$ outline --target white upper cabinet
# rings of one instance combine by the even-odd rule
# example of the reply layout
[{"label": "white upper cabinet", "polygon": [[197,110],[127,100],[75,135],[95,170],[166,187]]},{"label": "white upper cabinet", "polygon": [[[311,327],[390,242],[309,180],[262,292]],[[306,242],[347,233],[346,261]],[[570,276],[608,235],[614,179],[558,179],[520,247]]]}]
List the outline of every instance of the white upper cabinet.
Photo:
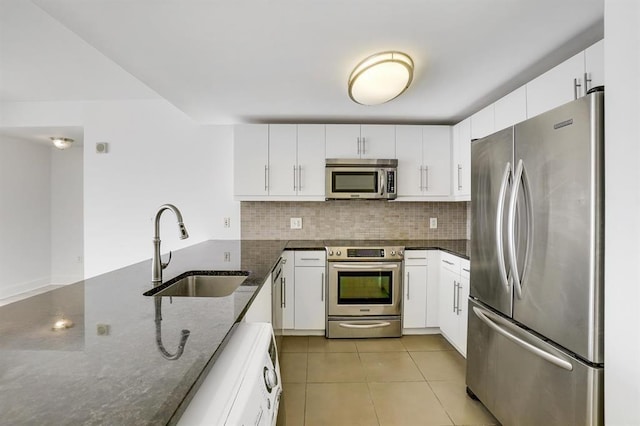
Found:
[{"label": "white upper cabinet", "polygon": [[297,140],[297,172],[296,181],[297,195],[300,197],[325,197],[325,125],[319,124],[301,124],[297,126],[298,135]]},{"label": "white upper cabinet", "polygon": [[587,80],[586,91],[598,86],[602,86],[605,84],[604,77],[604,40],[601,40],[585,50],[585,71],[587,74]]},{"label": "white upper cabinet", "polygon": [[390,125],[327,124],[326,127],[326,158],[366,158],[370,159],[385,158],[395,158],[395,126]]},{"label": "white upper cabinet", "polygon": [[495,131],[501,130],[516,124],[527,119],[527,103],[526,90],[525,86],[522,86],[495,102],[494,107],[495,126]]},{"label": "white upper cabinet", "polygon": [[256,124],[254,125],[237,125],[234,129],[234,195],[241,198],[245,197],[268,196],[269,136],[269,126],[266,124]]},{"label": "white upper cabinet", "polygon": [[294,124],[273,124],[269,126],[269,164],[268,171],[269,195],[274,196],[292,196],[296,195],[297,164],[297,126]]},{"label": "white upper cabinet", "polygon": [[477,112],[471,116],[471,139],[478,139],[489,135],[495,132],[495,123],[494,104],[492,104]]},{"label": "white upper cabinet", "polygon": [[419,199],[429,199],[433,197],[444,199],[450,195],[450,184],[451,126],[424,126],[398,125],[396,129],[396,153],[398,161],[398,201],[411,201]]},{"label": "white upper cabinet", "polygon": [[234,196],[240,200],[324,200],[325,138],[325,125],[265,124],[235,125],[234,148]]},{"label": "white upper cabinet", "polygon": [[453,155],[452,164],[452,192],[455,200],[462,201],[470,201],[471,173],[470,174],[471,162],[471,118],[468,118],[453,126],[453,138],[452,151]]}]

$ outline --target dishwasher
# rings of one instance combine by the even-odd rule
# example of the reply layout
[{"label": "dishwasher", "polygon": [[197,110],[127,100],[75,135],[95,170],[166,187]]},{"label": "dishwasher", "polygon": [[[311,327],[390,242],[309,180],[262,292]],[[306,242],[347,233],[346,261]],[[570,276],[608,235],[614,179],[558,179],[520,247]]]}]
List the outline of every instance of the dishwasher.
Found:
[{"label": "dishwasher", "polygon": [[250,425],[271,426],[283,424],[284,413],[281,404],[282,386],[277,351],[271,323],[252,323],[242,322],[235,325],[228,342],[195,395],[178,421],[178,425],[184,426],[197,425]]}]

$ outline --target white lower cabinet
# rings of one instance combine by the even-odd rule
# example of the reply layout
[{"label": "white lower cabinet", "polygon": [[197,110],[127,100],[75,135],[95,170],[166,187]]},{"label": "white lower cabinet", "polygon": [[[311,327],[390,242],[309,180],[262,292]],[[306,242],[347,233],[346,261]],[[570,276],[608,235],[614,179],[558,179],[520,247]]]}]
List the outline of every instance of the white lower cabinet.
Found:
[{"label": "white lower cabinet", "polygon": [[405,255],[403,294],[403,328],[405,332],[414,329],[423,329],[438,326],[438,312],[439,308],[438,291],[438,264],[439,250],[406,250]]},{"label": "white lower cabinet", "polygon": [[286,330],[294,329],[295,319],[295,308],[294,304],[295,294],[295,275],[294,273],[295,269],[294,251],[284,251],[282,254],[283,261],[282,270],[283,283],[282,296],[283,300],[281,302],[283,309],[283,329]]},{"label": "white lower cabinet", "polygon": [[294,290],[295,294],[294,299],[294,330],[324,330],[326,314],[325,308],[326,276],[326,253],[323,251],[294,251],[294,261],[295,265],[294,272],[295,279]]},{"label": "white lower cabinet", "polygon": [[445,252],[441,252],[439,300],[439,322],[441,334],[466,358],[467,332],[467,301],[469,293],[469,261],[450,254]]},{"label": "white lower cabinet", "polygon": [[270,273],[261,288],[246,312],[242,321],[249,322],[264,322],[271,323],[272,319],[272,292],[271,285],[272,277]]}]

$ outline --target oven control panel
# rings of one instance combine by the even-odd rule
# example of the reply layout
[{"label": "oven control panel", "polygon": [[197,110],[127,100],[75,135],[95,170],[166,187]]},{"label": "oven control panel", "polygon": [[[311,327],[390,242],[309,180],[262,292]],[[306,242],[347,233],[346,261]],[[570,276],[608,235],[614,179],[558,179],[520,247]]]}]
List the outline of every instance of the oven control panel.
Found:
[{"label": "oven control panel", "polygon": [[404,247],[398,246],[392,246],[388,247],[327,247],[327,260],[331,261],[395,261],[403,259]]}]

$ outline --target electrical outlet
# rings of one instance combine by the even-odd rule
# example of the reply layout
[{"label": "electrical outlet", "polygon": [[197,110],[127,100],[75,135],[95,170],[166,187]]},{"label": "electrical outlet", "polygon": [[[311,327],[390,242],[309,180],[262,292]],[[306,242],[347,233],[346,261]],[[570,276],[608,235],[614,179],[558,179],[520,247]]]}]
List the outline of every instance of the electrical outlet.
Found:
[{"label": "electrical outlet", "polygon": [[226,228],[230,228],[231,226],[230,221],[230,217],[225,217],[224,220],[224,227]]},{"label": "electrical outlet", "polygon": [[437,218],[430,218],[430,229],[437,229]]},{"label": "electrical outlet", "polygon": [[97,328],[96,326],[98,336],[108,336],[110,333],[110,325],[108,324],[97,324]]},{"label": "electrical outlet", "polygon": [[302,218],[290,218],[290,229],[302,229]]}]

